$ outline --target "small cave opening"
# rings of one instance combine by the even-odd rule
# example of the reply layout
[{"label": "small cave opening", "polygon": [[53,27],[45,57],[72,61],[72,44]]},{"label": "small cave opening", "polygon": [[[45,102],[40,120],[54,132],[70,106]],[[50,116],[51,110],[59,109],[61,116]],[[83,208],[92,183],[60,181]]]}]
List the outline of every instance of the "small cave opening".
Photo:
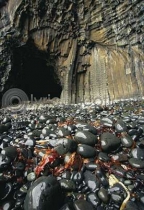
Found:
[{"label": "small cave opening", "polygon": [[24,45],[15,49],[14,49],[13,53],[12,64],[12,69],[10,72],[8,80],[7,79],[4,89],[5,92],[11,88],[18,88],[24,91],[27,95],[30,100],[32,94],[36,99],[51,97],[49,98],[51,99],[55,97],[56,97],[60,98],[62,87],[56,71],[54,58],[50,56],[51,55],[47,52],[41,51],[36,47],[32,41],[30,41]]}]

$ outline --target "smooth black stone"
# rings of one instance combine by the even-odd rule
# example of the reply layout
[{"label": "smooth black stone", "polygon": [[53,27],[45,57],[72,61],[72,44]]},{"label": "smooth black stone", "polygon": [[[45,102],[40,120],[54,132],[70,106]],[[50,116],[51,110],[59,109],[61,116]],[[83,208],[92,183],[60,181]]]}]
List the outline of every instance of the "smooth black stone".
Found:
[{"label": "smooth black stone", "polygon": [[49,136],[51,134],[51,130],[48,128],[46,127],[42,129],[42,133],[44,137]]},{"label": "smooth black stone", "polygon": [[138,124],[143,125],[144,125],[144,119],[138,119],[137,123],[138,121]]},{"label": "smooth black stone", "polygon": [[108,187],[109,184],[105,174],[101,168],[99,166],[98,170],[97,168],[95,172],[97,177],[101,183],[104,187]]},{"label": "smooth black stone", "polygon": [[18,170],[23,171],[25,167],[25,164],[22,162],[16,162],[15,168]]},{"label": "smooth black stone", "polygon": [[35,130],[36,126],[35,124],[31,123],[27,126],[31,129],[29,130]]},{"label": "smooth black stone", "polygon": [[135,188],[135,186],[133,185],[128,185],[128,187],[127,187],[130,192],[132,192]]},{"label": "smooth black stone", "polygon": [[90,125],[87,125],[83,127],[83,131],[87,131],[95,135],[97,135],[97,129],[94,127]]},{"label": "smooth black stone", "polygon": [[118,176],[123,177],[125,176],[126,172],[121,166],[113,165],[111,167],[113,173]]},{"label": "smooth black stone", "polygon": [[126,205],[126,206],[125,210],[139,210],[139,209],[135,202],[132,201],[128,201]]},{"label": "smooth black stone", "polygon": [[41,115],[38,120],[40,123],[46,123],[47,119],[48,121],[48,116]]},{"label": "smooth black stone", "polygon": [[56,122],[57,124],[56,119],[48,119],[46,122],[47,125],[52,124],[56,124]]},{"label": "smooth black stone", "polygon": [[5,117],[2,122],[4,124],[10,122],[11,122],[11,118],[9,117]]},{"label": "smooth black stone", "polygon": [[84,180],[87,186],[89,187],[90,191],[95,192],[99,190],[100,183],[97,177],[89,171],[87,169],[84,173]]},{"label": "smooth black stone", "polygon": [[118,138],[114,135],[110,133],[106,132],[107,133],[103,133],[101,136],[101,146],[103,151],[108,152],[112,151],[116,149],[120,146],[120,142],[121,143],[119,138]]},{"label": "smooth black stone", "polygon": [[131,136],[139,134],[137,133],[139,132],[135,129],[130,129],[129,131],[128,129],[128,134]]},{"label": "smooth black stone", "polygon": [[64,171],[61,175],[62,178],[65,179],[70,180],[71,175],[70,171]]},{"label": "smooth black stone", "polygon": [[68,128],[67,128],[70,132],[75,131],[76,127],[75,125],[68,125]]},{"label": "smooth black stone", "polygon": [[56,150],[59,155],[63,155],[67,153],[67,150],[64,145],[57,145],[59,146],[55,146],[54,149],[55,150]]},{"label": "smooth black stone", "polygon": [[115,155],[110,156],[112,157],[110,158],[115,161],[124,162],[126,162],[128,159],[128,154],[119,153]]},{"label": "smooth black stone", "polygon": [[92,163],[87,163],[85,166],[87,170],[93,171],[97,169],[98,168],[98,164]]},{"label": "smooth black stone", "polygon": [[77,172],[73,175],[72,179],[74,182],[80,184],[81,183],[83,179],[83,175],[82,172]]},{"label": "smooth black stone", "polygon": [[132,146],[134,142],[132,138],[130,137],[132,136],[126,135],[123,137],[121,137],[121,142],[123,146],[128,148]]},{"label": "smooth black stone", "polygon": [[47,210],[48,208],[52,210],[59,210],[61,206],[62,200],[62,193],[60,185],[58,181],[53,176],[45,177],[47,176],[42,176],[35,181],[29,189],[24,202],[24,210],[36,210],[34,209],[43,210]]},{"label": "smooth black stone", "polygon": [[59,182],[62,189],[66,191],[75,191],[76,187],[74,181],[71,180],[61,179]]},{"label": "smooth black stone", "polygon": [[110,197],[107,190],[106,189],[102,187],[102,189],[101,187],[99,191],[98,192],[98,196],[101,200],[102,202],[107,203],[109,202],[109,199]]},{"label": "smooth black stone", "polygon": [[144,160],[144,149],[138,148],[134,148],[131,152],[132,157],[135,158],[142,160]]},{"label": "smooth black stone", "polygon": [[118,120],[115,124],[115,130],[118,132],[122,132],[127,131],[127,127],[125,123],[126,122],[121,121],[123,120]]},{"label": "smooth black stone", "polygon": [[75,140],[79,143],[88,145],[92,145],[91,146],[96,144],[97,142],[97,137],[93,134],[87,131],[79,131],[77,132],[76,132],[75,136]]},{"label": "smooth black stone", "polygon": [[135,175],[133,171],[128,171],[126,174],[126,178],[129,179],[133,179],[133,178]]},{"label": "smooth black stone", "polygon": [[15,203],[15,207],[20,207],[21,209],[21,207],[24,202],[24,197],[20,198],[17,198],[16,202]]},{"label": "smooth black stone", "polygon": [[1,151],[1,154],[8,157],[13,160],[14,159],[17,157],[17,151],[16,147],[10,146],[5,148]]},{"label": "smooth black stone", "polygon": [[119,204],[122,203],[123,199],[124,200],[123,196],[116,193],[112,193],[111,196],[111,198],[114,202]]},{"label": "smooth black stone", "polygon": [[132,129],[136,129],[137,128],[137,124],[134,119],[134,122],[131,122],[127,124],[127,127],[130,131]]},{"label": "smooth black stone", "polygon": [[138,180],[140,180],[144,181],[144,175],[139,174],[139,175],[136,176],[137,181]]},{"label": "smooth black stone", "polygon": [[65,137],[71,135],[71,132],[65,128],[63,127],[59,128],[58,128],[56,132],[56,134],[60,137]]},{"label": "smooth black stone", "polygon": [[98,159],[104,162],[106,162],[110,161],[110,159],[107,154],[103,152],[99,152],[98,157]]},{"label": "smooth black stone", "polygon": [[105,118],[102,118],[100,122],[101,122],[101,124],[107,127],[112,127],[113,125],[113,120],[107,117],[103,117]]},{"label": "smooth black stone", "polygon": [[78,130],[84,130],[82,129],[88,125],[88,124],[84,122],[77,122],[75,125]]},{"label": "smooth black stone", "polygon": [[94,210],[94,209],[91,203],[88,202],[84,200],[81,199],[74,202],[74,210]]},{"label": "smooth black stone", "polygon": [[35,145],[35,140],[31,138],[27,139],[25,142],[25,146],[27,146],[34,147]]},{"label": "smooth black stone", "polygon": [[40,137],[41,131],[42,130],[35,129],[34,131],[33,129],[32,136],[35,137]]},{"label": "smooth black stone", "polygon": [[141,197],[140,195],[140,200],[143,205],[144,203],[144,195],[142,195]]},{"label": "smooth black stone", "polygon": [[97,208],[98,204],[99,206],[100,204],[101,203],[99,198],[98,197],[95,193],[91,193],[87,195],[87,201],[91,203],[94,207],[95,208]]},{"label": "smooth black stone", "polygon": [[2,190],[2,192],[0,200],[3,200],[7,198],[11,192],[12,190],[12,184],[10,183],[6,183],[6,184]]},{"label": "smooth black stone", "polygon": [[96,153],[96,152],[95,148],[92,147],[88,145],[83,144],[79,144],[77,149],[77,153],[81,155],[82,157],[87,158],[95,157]]},{"label": "smooth black stone", "polygon": [[10,143],[12,141],[12,137],[8,136],[4,137],[2,141],[6,143]]},{"label": "smooth black stone", "polygon": [[5,124],[6,128],[6,131],[8,131],[12,126],[13,125],[9,122]]},{"label": "smooth black stone", "polygon": [[65,204],[60,210],[73,210],[73,206],[72,203],[67,203],[69,204]]},{"label": "smooth black stone", "polygon": [[14,201],[8,200],[9,201],[4,201],[0,206],[1,209],[4,210],[11,210],[14,205]]},{"label": "smooth black stone", "polygon": [[134,167],[135,168],[144,168],[144,160],[140,160],[136,158],[130,158],[129,161],[130,165]]},{"label": "smooth black stone", "polygon": [[0,153],[0,172],[3,172],[4,169],[8,168],[9,164],[11,163],[11,159],[8,157],[3,157],[2,153],[1,155]]},{"label": "smooth black stone", "polygon": [[5,125],[1,124],[0,127],[0,133],[2,134],[4,132],[8,131],[9,128]]},{"label": "smooth black stone", "polygon": [[63,145],[66,151],[69,152],[75,152],[77,148],[77,144],[74,140],[65,138],[61,138],[63,139],[59,139],[56,141],[56,145],[55,146]]}]

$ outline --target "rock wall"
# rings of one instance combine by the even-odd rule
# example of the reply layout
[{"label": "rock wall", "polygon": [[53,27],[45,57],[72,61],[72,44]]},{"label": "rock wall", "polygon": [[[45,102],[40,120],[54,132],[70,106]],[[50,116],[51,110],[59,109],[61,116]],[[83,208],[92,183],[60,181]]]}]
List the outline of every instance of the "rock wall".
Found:
[{"label": "rock wall", "polygon": [[13,49],[24,45],[30,38],[34,40],[35,45],[41,50],[48,52],[50,56],[54,57],[56,64],[56,71],[61,81],[63,89],[61,96],[62,101],[66,103],[72,103],[84,101],[93,101],[100,99],[105,101],[144,95],[144,5],[144,0],[10,0],[4,1],[0,4],[0,14],[1,18],[0,23],[0,67],[1,91],[3,91],[5,83],[11,70],[12,63]]}]

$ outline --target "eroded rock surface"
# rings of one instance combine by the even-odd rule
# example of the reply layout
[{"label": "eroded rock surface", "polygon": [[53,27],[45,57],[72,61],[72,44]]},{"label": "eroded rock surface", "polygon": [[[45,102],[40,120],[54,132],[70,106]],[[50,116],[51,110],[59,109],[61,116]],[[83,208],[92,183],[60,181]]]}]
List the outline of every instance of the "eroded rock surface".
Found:
[{"label": "eroded rock surface", "polygon": [[55,62],[55,70],[61,82],[63,90],[61,96],[62,101],[68,103],[72,103],[84,101],[92,101],[99,98],[106,100],[111,100],[123,98],[127,98],[139,95],[144,95],[144,88],[143,84],[144,78],[144,70],[143,72],[144,58],[144,0],[77,0],[11,0],[7,1],[0,1],[0,13],[1,17],[0,24],[0,65],[1,91],[4,91],[5,85],[12,67],[14,49],[23,46],[31,39],[34,41],[34,45],[39,49],[46,52],[52,57]]}]

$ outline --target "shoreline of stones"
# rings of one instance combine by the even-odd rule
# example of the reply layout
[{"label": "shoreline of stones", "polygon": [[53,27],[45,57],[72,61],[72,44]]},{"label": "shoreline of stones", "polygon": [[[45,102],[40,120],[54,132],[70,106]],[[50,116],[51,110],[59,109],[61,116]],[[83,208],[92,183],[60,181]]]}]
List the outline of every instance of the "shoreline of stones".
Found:
[{"label": "shoreline of stones", "polygon": [[27,109],[24,113],[11,115],[11,110],[1,111],[0,122],[0,182],[2,187],[0,190],[0,208],[7,210],[17,210],[21,209],[28,210],[43,210],[47,209],[54,210],[119,210],[142,210],[144,207],[144,100],[123,100],[114,102],[108,106],[91,103],[83,103],[70,105],[58,104],[53,104],[41,105],[41,108],[36,110],[31,107],[27,107]]}]

